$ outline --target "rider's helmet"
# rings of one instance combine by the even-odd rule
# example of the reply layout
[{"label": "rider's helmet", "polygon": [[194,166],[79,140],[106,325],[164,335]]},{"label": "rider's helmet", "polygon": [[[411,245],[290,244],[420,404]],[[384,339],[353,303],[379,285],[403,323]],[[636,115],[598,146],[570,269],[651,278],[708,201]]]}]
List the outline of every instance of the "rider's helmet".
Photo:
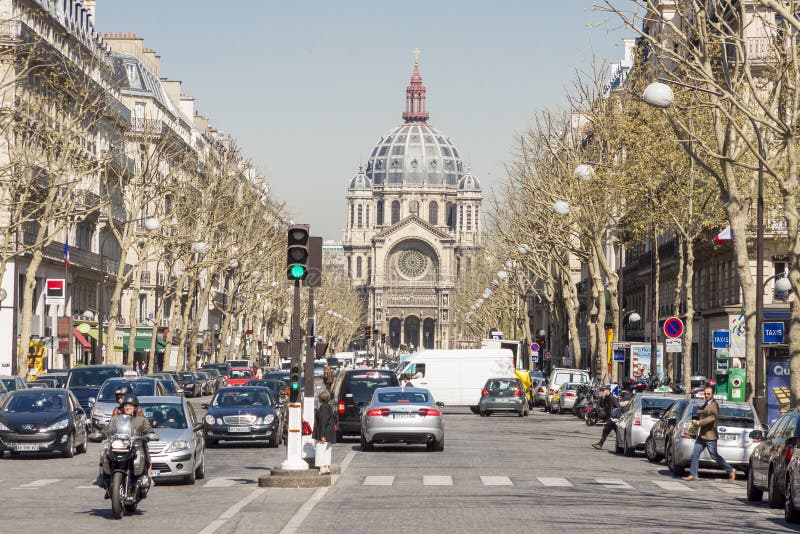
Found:
[{"label": "rider's helmet", "polygon": [[118,399],[127,395],[134,393],[133,389],[127,384],[122,384],[116,388],[115,393],[115,397]]},{"label": "rider's helmet", "polygon": [[139,402],[137,396],[132,393],[128,393],[130,394],[125,395],[121,403],[123,406],[127,404],[131,404],[135,407],[139,407]]}]

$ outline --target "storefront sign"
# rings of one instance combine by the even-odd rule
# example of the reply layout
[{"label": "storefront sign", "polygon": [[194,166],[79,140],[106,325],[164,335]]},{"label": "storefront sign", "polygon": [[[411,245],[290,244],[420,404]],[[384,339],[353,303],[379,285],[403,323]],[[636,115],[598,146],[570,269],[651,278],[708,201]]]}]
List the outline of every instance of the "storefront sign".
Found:
[{"label": "storefront sign", "polygon": [[790,366],[788,361],[768,361],[766,366],[767,376],[766,390],[767,410],[767,423],[770,427],[782,414],[787,413],[790,409]]},{"label": "storefront sign", "polygon": [[763,343],[784,343],[784,322],[765,322],[763,325]]},{"label": "storefront sign", "polygon": [[66,355],[71,354],[72,350],[73,328],[73,321],[71,316],[61,316],[57,318],[57,332],[58,344],[57,353]]}]

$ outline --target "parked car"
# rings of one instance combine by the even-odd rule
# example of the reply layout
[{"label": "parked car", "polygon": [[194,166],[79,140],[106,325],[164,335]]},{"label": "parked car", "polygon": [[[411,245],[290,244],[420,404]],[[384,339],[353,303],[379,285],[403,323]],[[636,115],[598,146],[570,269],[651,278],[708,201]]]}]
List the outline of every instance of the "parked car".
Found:
[{"label": "parked car", "polygon": [[784,518],[789,523],[800,523],[800,454],[795,454],[793,449],[791,459],[786,469],[787,471],[785,486]]},{"label": "parked car", "polygon": [[183,389],[185,396],[190,397],[197,397],[202,395],[202,384],[197,376],[191,372],[181,372],[179,375],[181,382],[181,386]]},{"label": "parked car", "polygon": [[636,394],[622,410],[622,414],[617,424],[616,439],[616,451],[621,452],[626,456],[634,456],[636,450],[643,450],[651,429],[673,402],[679,399],[684,399],[686,396],[670,394],[650,392]]},{"label": "parked car", "polygon": [[569,382],[588,383],[590,379],[587,371],[578,369],[555,368],[551,373],[548,382],[548,393],[545,399],[545,411],[550,411],[552,408],[552,397],[555,391],[559,389],[561,385]]},{"label": "parked car", "polygon": [[240,386],[221,388],[212,399],[211,403],[200,405],[208,411],[204,419],[205,446],[214,446],[220,441],[267,441],[269,447],[277,447],[283,434],[281,418],[277,412],[278,408],[274,398],[267,388],[257,387]]},{"label": "parked car", "polygon": [[556,413],[560,414],[571,411],[577,399],[577,391],[584,384],[575,382],[570,382],[562,385],[558,393],[558,400],[553,399],[553,404]]},{"label": "parked car", "polygon": [[20,389],[26,389],[27,385],[25,381],[20,377],[18,376],[0,375],[0,382],[4,382],[3,383],[8,391],[14,391]]},{"label": "parked car", "polygon": [[64,372],[49,372],[38,376],[36,381],[45,380],[49,380],[55,382],[55,387],[60,388],[65,387],[67,379],[68,374],[65,370]]},{"label": "parked car", "polygon": [[493,413],[502,412],[512,412],[517,413],[520,417],[527,416],[529,412],[527,401],[524,394],[524,388],[521,382],[516,378],[491,378],[487,380],[481,392],[481,397],[479,401],[479,414],[483,417],[489,416]]},{"label": "parked car", "polygon": [[335,403],[337,411],[339,431],[337,435],[337,440],[348,434],[361,435],[361,416],[366,406],[370,401],[375,390],[382,387],[394,387],[400,385],[396,376],[391,370],[349,369],[338,374],[334,383],[331,402]]},{"label": "parked car", "polygon": [[691,400],[686,397],[673,401],[656,422],[652,426],[648,437],[645,443],[645,454],[648,460],[655,463],[660,461],[664,458],[667,441],[670,439],[676,425],[679,415],[685,407]]},{"label": "parked car", "polygon": [[[751,430],[763,428],[751,403],[719,401],[720,411],[718,428],[719,436],[717,447],[719,454],[734,468],[743,471],[749,467],[750,456],[758,443],[750,436]],[[666,445],[665,458],[668,467],[674,475],[679,476],[685,473],[686,468],[690,463],[696,435],[692,431],[692,419],[703,404],[700,399],[694,399],[681,410],[672,434]],[[705,449],[700,458],[700,466],[719,468]]]},{"label": "parked car", "polygon": [[[125,377],[121,378],[111,378],[105,381],[98,393],[91,412],[91,427],[93,431],[99,432],[106,427],[112,415],[113,411],[118,405],[115,394],[116,389],[124,385],[128,385],[137,397],[146,396],[165,396],[167,393],[160,379],[152,377]],[[93,436],[93,439],[100,440],[101,436]]]},{"label": "parked car", "polygon": [[89,365],[87,366],[77,367],[70,369],[65,387],[74,393],[87,415],[91,412],[93,404],[101,387],[106,380],[110,378],[122,377],[126,371],[130,370],[128,367],[120,365]]},{"label": "parked car", "polygon": [[188,484],[194,484],[196,480],[205,478],[205,448],[203,436],[203,425],[188,400],[173,396],[139,396],[140,406],[159,437],[159,441],[148,442],[148,447],[152,465],[152,473],[154,480],[181,478]]},{"label": "parked car", "polygon": [[429,390],[421,388],[386,387],[375,390],[361,417],[361,446],[364,451],[372,450],[375,443],[423,443],[431,450],[440,451],[444,449],[444,423],[441,409],[443,405],[435,402]]},{"label": "parked car", "polygon": [[25,388],[11,392],[0,407],[0,459],[7,450],[13,455],[25,452],[60,452],[64,457],[71,458],[77,453],[87,452],[88,439],[87,416],[75,395],[68,390],[47,388],[43,389],[29,389]]},{"label": "parked car", "polygon": [[229,386],[239,386],[245,383],[250,380],[255,379],[255,374],[252,368],[236,367],[231,369],[231,374],[227,382]]},{"label": "parked car", "polygon": [[764,490],[768,491],[768,503],[770,507],[777,508],[785,506],[786,500],[787,478],[788,466],[800,441],[800,413],[794,411],[781,415],[766,433],[760,429],[755,429],[749,435],[757,444],[750,457],[747,484],[747,496],[749,501],[762,501]]}]

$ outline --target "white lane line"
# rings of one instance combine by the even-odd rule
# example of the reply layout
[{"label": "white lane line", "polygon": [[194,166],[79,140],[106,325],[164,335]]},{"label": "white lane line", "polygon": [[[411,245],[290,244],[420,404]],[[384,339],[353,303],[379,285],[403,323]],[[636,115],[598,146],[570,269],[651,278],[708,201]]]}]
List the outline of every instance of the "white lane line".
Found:
[{"label": "white lane line", "polygon": [[600,484],[605,488],[612,489],[633,489],[631,486],[622,480],[618,479],[596,479],[596,482]]},{"label": "white lane line", "polygon": [[451,476],[423,476],[423,485],[428,486],[453,486],[453,481]]},{"label": "white lane line", "polygon": [[233,479],[227,478],[213,478],[204,484],[204,487],[217,488],[230,487],[237,483],[237,481]]},{"label": "white lane line", "polygon": [[673,491],[694,491],[693,489],[684,484],[680,482],[674,481],[670,481],[656,480],[652,482],[663,489]]},{"label": "white lane line", "polygon": [[13,489],[33,489],[38,488],[56,483],[60,481],[60,479],[40,479],[29,483],[23,484]]},{"label": "white lane line", "polygon": [[483,486],[513,486],[513,482],[511,481],[509,477],[503,476],[480,476]]},{"label": "white lane line", "polygon": [[227,510],[220,515],[218,519],[214,521],[201,531],[200,534],[211,534],[221,527],[229,519],[238,513],[243,508],[252,501],[267,491],[263,488],[259,488],[254,490],[248,495],[233,505]]},{"label": "white lane line", "polygon": [[367,486],[392,486],[394,482],[395,478],[394,476],[366,476],[364,480],[362,485]]},{"label": "white lane line", "polygon": [[[286,524],[279,534],[294,534],[301,526],[303,522],[317,504],[321,501],[332,486],[336,484],[341,475],[332,476],[331,486],[318,488],[306,502],[299,508],[291,519]],[[340,472],[344,474],[356,453],[355,451],[350,451],[340,465]]]},{"label": "white lane line", "polygon": [[543,485],[549,487],[573,487],[573,484],[565,478],[555,477],[537,477],[537,480]]},{"label": "white lane line", "polygon": [[99,487],[95,485],[84,485],[80,486],[76,486],[75,489],[98,489]]}]

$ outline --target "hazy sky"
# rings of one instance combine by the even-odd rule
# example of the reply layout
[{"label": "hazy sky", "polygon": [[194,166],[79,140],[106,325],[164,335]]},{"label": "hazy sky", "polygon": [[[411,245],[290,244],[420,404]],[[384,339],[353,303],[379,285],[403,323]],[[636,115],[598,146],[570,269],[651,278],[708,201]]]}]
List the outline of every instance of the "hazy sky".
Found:
[{"label": "hazy sky", "polygon": [[197,109],[222,131],[232,134],[268,178],[274,197],[286,203],[294,221],[312,224],[312,234],[339,241],[346,218],[346,189],[349,180],[367,158],[377,140],[401,122],[405,92],[413,66],[412,49],[421,49],[420,70],[428,90],[429,123],[450,137],[481,182],[486,196],[503,177],[503,163],[510,153],[514,135],[524,130],[535,110],[564,104],[564,94],[578,69],[590,70],[593,60],[615,62],[622,57],[623,28],[612,16],[592,10],[596,0],[532,0],[372,1],[173,0],[97,0],[96,27],[101,32],[134,32],[161,56],[161,76],[184,81],[183,92],[196,97]]}]

